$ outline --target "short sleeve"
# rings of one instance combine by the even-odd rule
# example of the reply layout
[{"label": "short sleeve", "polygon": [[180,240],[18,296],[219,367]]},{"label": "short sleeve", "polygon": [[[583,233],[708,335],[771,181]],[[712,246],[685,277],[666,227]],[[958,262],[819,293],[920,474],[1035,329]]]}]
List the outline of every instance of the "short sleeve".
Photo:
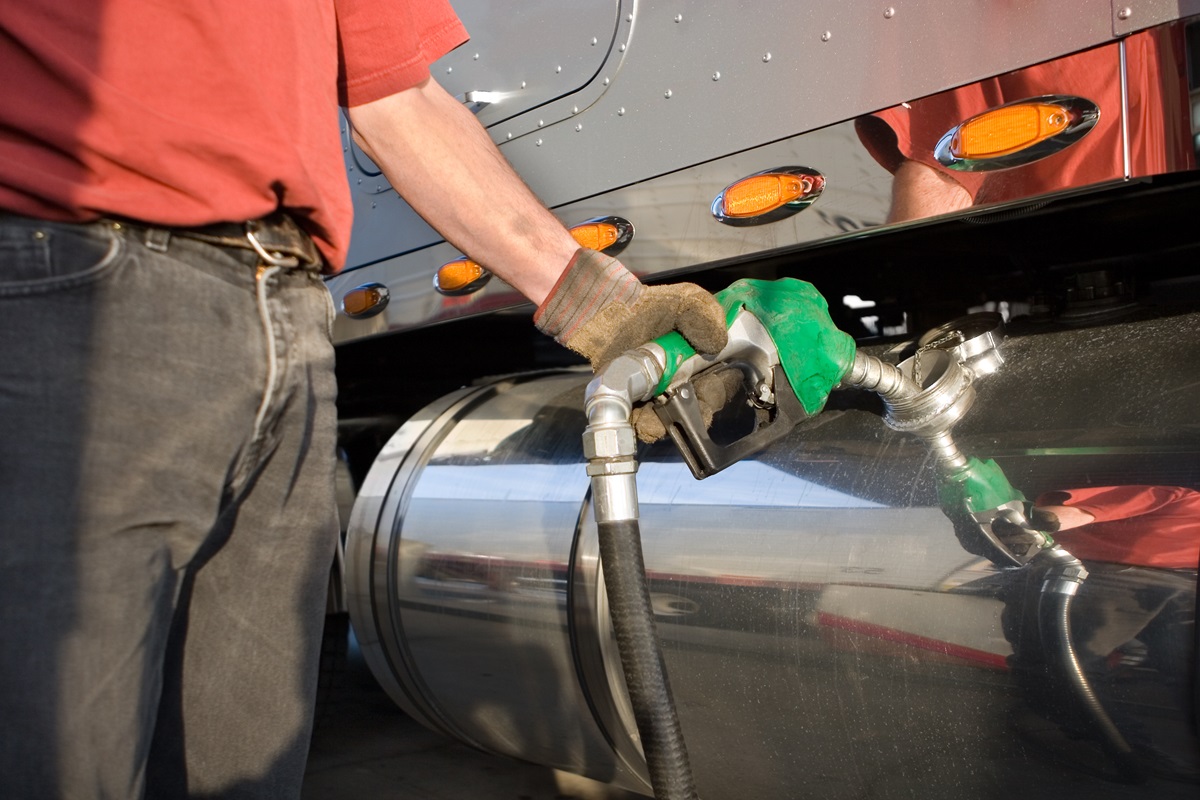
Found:
[{"label": "short sleeve", "polygon": [[446,0],[336,0],[339,57],[338,102],[344,106],[362,105],[415,86],[429,76],[429,65],[469,39],[466,30]]},{"label": "short sleeve", "polygon": [[1038,498],[1038,505],[1054,504],[1071,506],[1087,512],[1098,522],[1103,522],[1128,519],[1166,511],[1183,502],[1190,502],[1194,509],[1198,493],[1181,487],[1129,485],[1128,486],[1092,487],[1051,492]]}]

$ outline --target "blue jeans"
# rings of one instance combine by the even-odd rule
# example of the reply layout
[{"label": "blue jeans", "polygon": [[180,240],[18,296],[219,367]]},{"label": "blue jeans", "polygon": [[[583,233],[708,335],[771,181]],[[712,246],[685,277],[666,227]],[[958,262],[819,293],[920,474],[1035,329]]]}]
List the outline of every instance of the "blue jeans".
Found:
[{"label": "blue jeans", "polygon": [[335,437],[333,357],[329,334],[333,310],[315,265],[263,268],[255,253],[177,237],[154,237],[125,223],[59,224],[0,214],[0,797],[297,797],[308,748],[327,581],[338,529],[332,489]]}]

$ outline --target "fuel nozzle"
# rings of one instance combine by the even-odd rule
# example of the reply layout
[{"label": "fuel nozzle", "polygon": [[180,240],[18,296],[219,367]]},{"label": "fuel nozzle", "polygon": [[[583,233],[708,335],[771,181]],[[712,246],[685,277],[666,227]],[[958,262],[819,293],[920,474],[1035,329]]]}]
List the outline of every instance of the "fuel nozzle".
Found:
[{"label": "fuel nozzle", "polygon": [[[852,338],[835,327],[829,315],[827,302],[811,284],[786,277],[775,281],[740,280],[715,295],[726,310],[730,344],[715,356],[700,356],[677,334],[667,334],[645,348],[661,354],[664,371],[657,390],[654,409],[696,478],[708,477],[790,433],[795,426],[821,411],[831,390],[851,366],[856,349]],[[727,369],[739,369],[748,403],[755,409],[755,428],[734,442],[720,445],[710,437],[697,388],[710,374]]]}]

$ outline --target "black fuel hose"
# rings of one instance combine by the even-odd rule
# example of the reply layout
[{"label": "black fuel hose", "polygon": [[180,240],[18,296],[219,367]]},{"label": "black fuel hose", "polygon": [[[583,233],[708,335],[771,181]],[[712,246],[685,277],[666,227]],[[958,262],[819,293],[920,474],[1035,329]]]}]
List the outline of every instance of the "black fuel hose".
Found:
[{"label": "black fuel hose", "polygon": [[598,522],[598,540],[610,612],[626,683],[656,800],[698,800],[687,753],[665,668],[654,619],[645,569],[638,520]]},{"label": "black fuel hose", "polygon": [[[1142,783],[1147,775],[1138,763],[1130,746],[1099,700],[1079,660],[1072,638],[1070,614],[1074,593],[1055,590],[1062,567],[1056,566],[1045,579],[1039,604],[1039,629],[1045,653],[1053,656],[1080,707],[1092,722],[1099,736],[1101,746],[1112,760],[1121,779],[1130,783]],[[1077,559],[1062,566],[1078,563]]]}]

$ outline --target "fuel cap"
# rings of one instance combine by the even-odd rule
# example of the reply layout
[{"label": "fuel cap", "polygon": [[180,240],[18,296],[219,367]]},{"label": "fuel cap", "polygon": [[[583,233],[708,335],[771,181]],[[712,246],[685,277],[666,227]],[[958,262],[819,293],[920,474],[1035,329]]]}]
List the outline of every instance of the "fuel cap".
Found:
[{"label": "fuel cap", "polygon": [[927,331],[918,339],[918,352],[936,349],[951,352],[978,377],[988,375],[996,371],[1005,362],[998,349],[1005,336],[1004,319],[998,312],[981,312],[961,317]]}]

